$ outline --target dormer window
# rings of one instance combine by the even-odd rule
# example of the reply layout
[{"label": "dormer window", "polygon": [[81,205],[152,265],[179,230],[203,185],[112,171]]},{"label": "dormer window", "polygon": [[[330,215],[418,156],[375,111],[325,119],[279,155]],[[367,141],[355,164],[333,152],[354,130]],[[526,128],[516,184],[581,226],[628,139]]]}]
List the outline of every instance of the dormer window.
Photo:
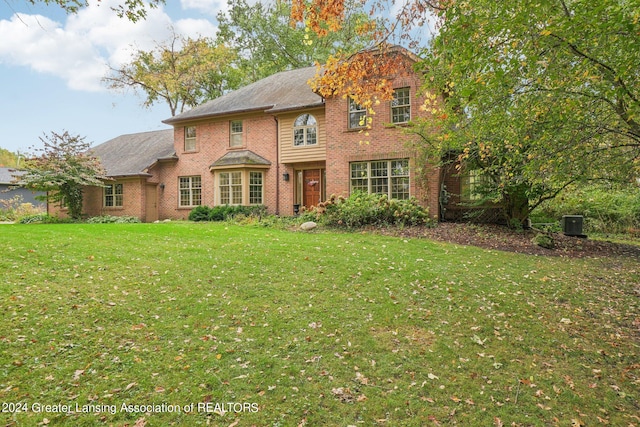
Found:
[{"label": "dormer window", "polygon": [[317,144],[317,122],[314,116],[310,114],[303,114],[298,116],[294,122],[293,129],[293,142],[294,146],[308,146]]}]

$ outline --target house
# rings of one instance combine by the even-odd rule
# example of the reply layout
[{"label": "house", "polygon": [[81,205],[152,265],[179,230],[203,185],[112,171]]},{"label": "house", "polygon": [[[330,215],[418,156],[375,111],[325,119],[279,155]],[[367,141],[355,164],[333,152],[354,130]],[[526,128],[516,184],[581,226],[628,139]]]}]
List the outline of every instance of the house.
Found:
[{"label": "house", "polygon": [[101,159],[112,181],[107,181],[104,188],[87,188],[85,194],[85,213],[91,216],[104,214],[136,216],[147,222],[165,218],[186,219],[193,208],[199,205],[264,205],[270,214],[293,215],[302,207],[313,207],[333,194],[347,196],[355,190],[387,194],[391,198],[406,199],[414,196],[437,219],[440,211],[439,197],[442,178],[438,169],[420,163],[407,143],[410,137],[401,130],[413,118],[426,113],[420,110],[423,100],[419,95],[420,77],[410,72],[393,79],[394,100],[375,106],[376,117],[366,135],[362,131],[367,111],[348,98],[337,97],[323,98],[311,90],[308,82],[317,72],[316,66],[278,73],[165,120],[173,129],[120,136],[95,147],[92,152]]},{"label": "house", "polygon": [[[0,167],[0,201],[6,201],[6,203],[12,203],[9,201],[16,200],[20,203],[29,203],[36,207],[45,207],[46,203],[45,201],[36,199],[39,196],[45,196],[44,192],[31,191],[16,184],[16,178],[25,173],[14,168]],[[4,208],[3,207],[0,203],[0,208]]]}]

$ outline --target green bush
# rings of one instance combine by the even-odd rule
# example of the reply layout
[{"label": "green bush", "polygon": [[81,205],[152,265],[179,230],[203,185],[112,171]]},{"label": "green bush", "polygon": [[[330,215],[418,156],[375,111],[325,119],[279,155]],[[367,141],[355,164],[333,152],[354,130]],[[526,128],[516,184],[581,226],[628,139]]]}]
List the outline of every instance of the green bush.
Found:
[{"label": "green bush", "polygon": [[199,221],[209,221],[211,210],[212,209],[207,206],[197,206],[196,208],[192,209],[192,210],[189,214],[188,218],[189,220],[198,222]]},{"label": "green bush", "polygon": [[266,207],[262,205],[243,206],[239,205],[219,205],[214,207],[203,206],[199,206],[193,209],[190,213],[188,219],[192,221],[220,221],[231,220],[235,218],[239,220],[249,217],[257,217],[259,218],[266,215]]},{"label": "green bush", "polygon": [[66,222],[57,217],[49,215],[45,213],[39,213],[35,214],[25,215],[20,218],[18,222],[21,224],[30,224],[41,223],[50,224],[62,222]]},{"label": "green bush", "polygon": [[121,216],[103,215],[88,218],[85,222],[95,224],[102,223],[141,223],[140,219],[134,216]]},{"label": "green bush", "polygon": [[635,185],[626,186],[606,185],[594,185],[571,189],[557,197],[544,203],[532,216],[532,222],[549,222],[548,220],[538,221],[537,218],[553,218],[559,222],[563,215],[582,215],[584,219],[584,226],[585,232],[615,233],[624,233],[631,229],[636,229],[640,227],[640,189]]},{"label": "green bush", "polygon": [[340,226],[351,228],[372,225],[382,226],[395,225],[405,226],[426,224],[431,222],[427,209],[420,206],[415,199],[401,200],[389,199],[386,195],[372,194],[357,192],[346,198],[333,196],[325,202],[320,203],[315,210],[317,220],[327,225]]}]

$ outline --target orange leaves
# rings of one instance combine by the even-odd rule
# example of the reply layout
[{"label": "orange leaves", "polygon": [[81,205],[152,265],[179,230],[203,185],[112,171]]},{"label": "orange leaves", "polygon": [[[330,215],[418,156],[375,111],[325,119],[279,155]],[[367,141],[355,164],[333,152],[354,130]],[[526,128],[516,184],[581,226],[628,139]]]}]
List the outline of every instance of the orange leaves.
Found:
[{"label": "orange leaves", "polygon": [[381,46],[375,49],[361,52],[355,55],[347,57],[340,55],[330,57],[317,74],[309,83],[314,91],[324,97],[340,96],[344,98],[349,97],[359,105],[371,113],[373,108],[382,101],[387,101],[393,98],[392,78],[410,74],[413,62],[407,52],[385,46]]},{"label": "orange leaves", "polygon": [[293,0],[291,11],[291,25],[294,26],[298,22],[303,22],[313,31],[321,37],[325,36],[330,32],[334,32],[340,29],[345,16],[344,0],[312,0],[309,4],[302,0]]}]

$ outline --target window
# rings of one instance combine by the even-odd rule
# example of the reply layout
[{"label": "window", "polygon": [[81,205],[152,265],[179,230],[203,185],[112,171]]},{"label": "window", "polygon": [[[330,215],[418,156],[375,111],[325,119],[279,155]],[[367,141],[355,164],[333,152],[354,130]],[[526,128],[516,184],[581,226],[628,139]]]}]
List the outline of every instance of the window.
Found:
[{"label": "window", "polygon": [[257,205],[263,203],[264,175],[262,171],[258,171],[236,170],[238,171],[231,171],[217,172],[218,180],[219,198],[218,203],[222,205]]},{"label": "window", "polygon": [[298,116],[294,123],[294,135],[293,142],[294,146],[317,145],[317,123],[315,117],[310,114],[303,114]]},{"label": "window", "polygon": [[262,204],[263,200],[263,172],[249,172],[249,204],[254,205],[258,204]]},{"label": "window", "polygon": [[123,184],[108,184],[104,189],[104,194],[103,203],[104,207],[123,207]]},{"label": "window", "polygon": [[403,88],[394,90],[393,99],[391,102],[392,123],[396,124],[409,122],[411,117],[410,96],[410,92],[409,88]]},{"label": "window", "polygon": [[201,204],[202,185],[200,176],[190,176],[188,177],[179,177],[179,191],[180,197],[178,206],[185,207],[197,206]]},{"label": "window", "polygon": [[184,145],[184,152],[192,151],[196,151],[196,126],[185,126]]},{"label": "window", "polygon": [[239,147],[243,146],[243,121],[239,120],[235,120],[230,122],[230,147]]},{"label": "window", "polygon": [[361,191],[369,193],[387,194],[389,198],[398,199],[409,199],[410,195],[409,168],[409,163],[408,159],[400,159],[398,160],[390,160],[366,162],[358,162],[350,164],[351,178],[351,191]]},{"label": "window", "polygon": [[474,170],[470,170],[461,176],[461,201],[467,202],[478,201],[482,199],[482,195],[480,191],[480,188],[486,180],[479,169]]},{"label": "window", "polygon": [[224,172],[220,173],[220,182],[219,186],[220,194],[220,204],[238,205],[242,204],[242,172],[238,171],[236,172]]},{"label": "window", "polygon": [[362,128],[366,126],[366,109],[362,106],[358,104],[351,98],[349,98],[349,122],[348,124],[350,129]]}]

